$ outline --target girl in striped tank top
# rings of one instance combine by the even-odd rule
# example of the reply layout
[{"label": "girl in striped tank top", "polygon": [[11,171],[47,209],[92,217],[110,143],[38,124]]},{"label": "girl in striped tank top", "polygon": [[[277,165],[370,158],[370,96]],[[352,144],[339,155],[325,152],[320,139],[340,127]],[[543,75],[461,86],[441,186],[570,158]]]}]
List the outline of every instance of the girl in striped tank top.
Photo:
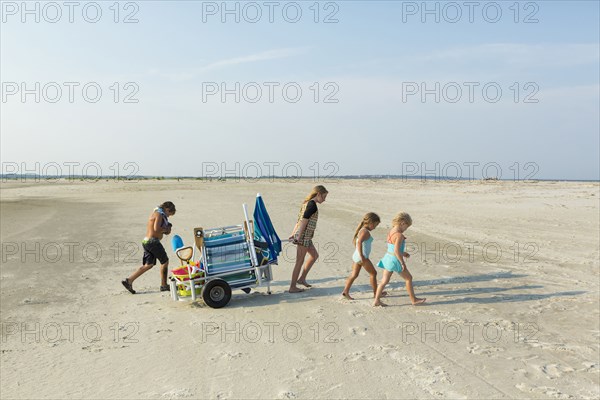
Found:
[{"label": "girl in striped tank top", "polygon": [[[297,250],[296,261],[292,275],[289,291],[291,293],[301,292],[304,290],[297,287],[298,283],[310,288],[312,286],[305,281],[308,273],[318,258],[318,253],[312,241],[316,227],[318,218],[318,211],[317,204],[323,203],[326,199],[328,192],[322,184],[314,187],[310,194],[306,197],[302,205],[299,213],[297,222],[289,239],[297,246]],[[300,274],[303,264],[305,265],[300,276]],[[307,253],[308,257],[305,264],[304,263]]]}]

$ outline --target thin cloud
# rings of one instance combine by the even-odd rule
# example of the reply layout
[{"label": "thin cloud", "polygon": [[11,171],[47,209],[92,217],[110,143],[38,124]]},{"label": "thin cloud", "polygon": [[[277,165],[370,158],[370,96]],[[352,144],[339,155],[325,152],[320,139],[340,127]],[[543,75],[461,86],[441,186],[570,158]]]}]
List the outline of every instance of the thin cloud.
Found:
[{"label": "thin cloud", "polygon": [[238,57],[221,60],[207,64],[201,67],[186,71],[173,73],[161,73],[155,69],[149,71],[149,74],[154,75],[159,75],[167,78],[173,81],[184,81],[193,79],[204,72],[215,71],[245,64],[271,60],[287,58],[303,54],[308,51],[308,47],[302,47],[298,48],[291,48],[275,49],[252,54]]},{"label": "thin cloud", "polygon": [[248,63],[268,60],[285,58],[295,56],[306,52],[307,48],[289,48],[287,49],[281,49],[271,50],[246,56],[239,57],[218,61],[207,65],[200,70],[204,71],[219,69],[223,67]]},{"label": "thin cloud", "polygon": [[426,62],[431,61],[446,61],[462,63],[467,63],[487,61],[519,67],[526,67],[535,68],[542,67],[551,68],[555,67],[560,68],[596,63],[600,60],[599,43],[583,44],[572,43],[560,44],[526,44],[504,43],[496,43],[462,47],[450,48],[416,57],[414,61]]}]

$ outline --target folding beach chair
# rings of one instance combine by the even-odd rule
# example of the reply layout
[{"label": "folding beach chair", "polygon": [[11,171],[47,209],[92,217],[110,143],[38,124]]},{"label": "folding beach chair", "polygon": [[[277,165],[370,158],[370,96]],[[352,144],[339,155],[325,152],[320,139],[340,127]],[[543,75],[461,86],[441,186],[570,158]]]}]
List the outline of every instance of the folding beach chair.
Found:
[{"label": "folding beach chair", "polygon": [[[249,294],[251,288],[266,284],[270,295],[270,282],[272,278],[271,265],[277,263],[277,256],[281,250],[281,243],[274,230],[262,199],[258,194],[254,213],[256,221],[249,220],[246,204],[242,205],[245,218],[244,224],[206,229],[200,228],[194,228],[194,237],[196,248],[199,254],[199,260],[198,264],[202,266],[202,276],[194,277],[190,275],[189,279],[183,281],[176,279],[171,279],[171,291],[173,299],[179,299],[176,285],[183,285],[190,294],[192,300],[196,300],[197,289],[201,290],[200,294],[205,303],[212,308],[218,308],[226,306],[230,302],[232,289],[240,289]],[[184,247],[174,250],[182,262],[190,263],[189,250]]]}]

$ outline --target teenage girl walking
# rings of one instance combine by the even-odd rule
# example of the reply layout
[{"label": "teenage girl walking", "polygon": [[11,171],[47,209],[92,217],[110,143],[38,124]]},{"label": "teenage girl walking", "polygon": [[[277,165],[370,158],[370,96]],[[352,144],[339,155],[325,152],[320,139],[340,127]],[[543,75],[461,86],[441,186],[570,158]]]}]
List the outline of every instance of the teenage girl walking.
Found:
[{"label": "teenage girl walking", "polygon": [[[312,241],[317,224],[318,216],[318,209],[317,204],[323,203],[326,199],[328,192],[323,185],[318,185],[313,188],[311,192],[305,199],[302,205],[299,213],[297,222],[289,239],[297,246],[297,250],[296,261],[292,275],[289,291],[291,293],[301,292],[305,289],[298,288],[297,283],[309,287],[312,286],[306,282],[307,275],[318,258],[318,253]],[[302,269],[303,263],[305,267]],[[303,272],[300,274],[301,268]]]}]

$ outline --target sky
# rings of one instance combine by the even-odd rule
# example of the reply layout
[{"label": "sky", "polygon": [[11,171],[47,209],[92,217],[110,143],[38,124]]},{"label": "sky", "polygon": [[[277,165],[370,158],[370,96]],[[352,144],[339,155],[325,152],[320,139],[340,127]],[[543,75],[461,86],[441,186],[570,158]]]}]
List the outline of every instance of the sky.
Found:
[{"label": "sky", "polygon": [[0,118],[0,155],[3,173],[19,173],[187,176],[327,176],[370,174],[448,176],[470,178],[599,180],[600,176],[600,60],[599,1],[460,1],[456,2],[366,1],[268,1],[246,2],[156,1],[39,2],[1,1],[0,76],[2,87]]}]

